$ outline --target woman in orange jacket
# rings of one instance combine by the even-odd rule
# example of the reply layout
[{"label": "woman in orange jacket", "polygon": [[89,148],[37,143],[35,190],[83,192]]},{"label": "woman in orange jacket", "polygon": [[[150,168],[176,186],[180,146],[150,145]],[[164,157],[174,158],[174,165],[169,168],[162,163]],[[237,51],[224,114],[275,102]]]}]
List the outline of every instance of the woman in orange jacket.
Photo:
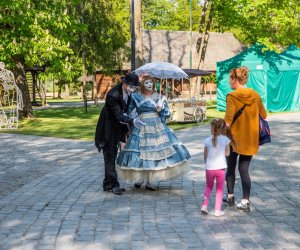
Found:
[{"label": "woman in orange jacket", "polygon": [[[238,169],[241,177],[243,194],[243,199],[237,204],[237,208],[245,212],[250,212],[250,205],[249,198],[250,196],[251,182],[249,174],[249,167],[253,155],[257,154],[259,145],[259,114],[265,119],[267,115],[260,96],[257,92],[252,89],[245,87],[248,79],[248,69],[244,67],[234,69],[230,70],[230,77],[229,82],[230,86],[234,91],[227,95],[226,106],[226,113],[224,119],[227,125],[230,126],[235,143],[231,143],[231,149],[230,154],[227,158],[227,164],[228,166],[226,175],[226,179],[228,192],[227,201],[229,206],[234,206],[235,204],[234,192],[235,176],[235,171],[238,157],[239,157],[238,164]],[[243,110],[236,120],[234,122],[234,117],[237,112],[243,108]]]}]

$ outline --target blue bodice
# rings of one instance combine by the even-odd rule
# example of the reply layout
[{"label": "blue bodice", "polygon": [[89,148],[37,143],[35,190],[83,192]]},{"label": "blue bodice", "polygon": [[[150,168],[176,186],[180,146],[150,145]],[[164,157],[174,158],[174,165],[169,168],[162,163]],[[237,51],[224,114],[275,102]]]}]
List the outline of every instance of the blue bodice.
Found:
[{"label": "blue bodice", "polygon": [[150,96],[145,96],[139,92],[135,93],[133,93],[132,96],[130,104],[129,103],[128,113],[130,117],[134,118],[138,116],[143,113],[153,112],[157,112],[156,107],[160,99],[161,100],[162,99],[164,104],[162,109],[159,113],[159,116],[164,119],[170,117],[170,113],[167,102],[165,97],[156,93],[154,93]]}]

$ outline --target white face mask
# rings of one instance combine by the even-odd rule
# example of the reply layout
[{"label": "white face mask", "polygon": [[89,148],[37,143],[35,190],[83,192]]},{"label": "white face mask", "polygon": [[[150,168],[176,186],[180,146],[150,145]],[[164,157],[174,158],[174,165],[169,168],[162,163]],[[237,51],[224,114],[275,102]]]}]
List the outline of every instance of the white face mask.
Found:
[{"label": "white face mask", "polygon": [[144,83],[144,85],[145,89],[149,90],[153,90],[153,82],[150,80],[146,80]]}]

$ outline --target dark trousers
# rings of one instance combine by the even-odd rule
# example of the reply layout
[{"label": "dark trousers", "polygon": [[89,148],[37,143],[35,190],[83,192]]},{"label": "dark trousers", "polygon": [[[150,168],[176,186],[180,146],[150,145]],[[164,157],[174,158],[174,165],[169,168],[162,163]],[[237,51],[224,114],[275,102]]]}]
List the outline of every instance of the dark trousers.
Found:
[{"label": "dark trousers", "polygon": [[230,155],[227,158],[227,166],[228,166],[226,174],[226,180],[227,184],[228,194],[233,194],[234,192],[235,178],[235,173],[237,162],[237,158],[239,155],[238,168],[240,174],[242,185],[243,195],[243,199],[245,199],[249,200],[250,194],[251,184],[251,180],[249,174],[249,168],[252,157],[251,155],[244,155],[234,152],[231,147],[230,151]]},{"label": "dark trousers", "polygon": [[119,187],[119,183],[117,179],[117,175],[115,163],[118,151],[118,145],[120,138],[120,137],[115,135],[105,146],[103,149],[104,162],[105,166],[105,176],[103,182],[103,188],[110,188]]}]

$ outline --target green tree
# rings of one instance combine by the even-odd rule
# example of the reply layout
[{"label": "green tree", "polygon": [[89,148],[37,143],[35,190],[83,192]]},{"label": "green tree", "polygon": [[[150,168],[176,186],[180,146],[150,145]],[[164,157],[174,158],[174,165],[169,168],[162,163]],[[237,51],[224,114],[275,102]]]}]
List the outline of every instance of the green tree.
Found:
[{"label": "green tree", "polygon": [[267,49],[272,50],[281,51],[291,44],[295,44],[299,46],[300,42],[300,7],[297,0],[284,0],[280,1],[274,0],[238,0],[234,1],[228,0],[205,0],[202,12],[202,17],[200,22],[199,37],[197,44],[197,67],[201,68],[205,59],[206,49],[209,39],[209,32],[213,29],[220,31],[232,31],[247,44],[251,44],[259,42],[265,45]]},{"label": "green tree", "polygon": [[80,5],[73,9],[74,14],[81,23],[82,28],[77,30],[74,34],[74,41],[71,45],[77,56],[81,59],[82,65],[84,65],[86,71],[91,74],[100,66],[104,69],[113,69],[121,66],[122,60],[120,50],[126,44],[130,37],[129,30],[129,2],[125,0],[116,1],[98,0],[82,0]]},{"label": "green tree", "polygon": [[[143,16],[144,28],[152,30],[152,29],[161,30],[175,30],[182,31],[190,29],[190,0],[145,0],[142,2],[143,6]],[[192,27],[193,31],[197,31],[199,26],[200,17],[202,5],[196,0],[192,0],[192,15],[193,25]]]},{"label": "green tree", "polygon": [[0,5],[0,59],[13,67],[17,85],[18,85],[22,92],[24,104],[23,116],[28,117],[32,116],[32,107],[30,102],[30,98],[25,76],[25,66],[33,66],[38,65],[45,66],[49,64],[54,65],[60,64],[64,69],[68,69],[72,66],[65,59],[67,55],[73,54],[73,50],[69,47],[68,36],[68,31],[73,30],[76,25],[76,20],[67,14],[67,4],[76,4],[77,0],[46,0],[42,1],[34,0],[16,0],[12,1],[6,0],[1,0]]},{"label": "green tree", "polygon": [[12,67],[15,75],[16,81],[22,92],[23,98],[25,104],[24,111],[24,116],[28,117],[32,116],[32,110],[28,88],[25,76],[25,66],[46,66],[46,71],[40,75],[42,80],[55,79],[59,82],[74,82],[82,74],[86,71],[90,74],[94,72],[96,68],[101,67],[105,69],[121,68],[123,57],[127,53],[121,53],[121,50],[129,38],[129,2],[126,0],[115,1],[97,0],[16,0],[12,1],[6,0],[1,0],[0,5],[0,60]]},{"label": "green tree", "polygon": [[266,46],[270,49],[279,51],[292,44],[300,45],[300,6],[298,0],[238,0],[234,1],[226,0],[213,0],[213,18],[216,20],[214,29],[215,28],[220,31],[228,30],[232,30],[237,33],[245,43],[252,44],[258,41]]}]

